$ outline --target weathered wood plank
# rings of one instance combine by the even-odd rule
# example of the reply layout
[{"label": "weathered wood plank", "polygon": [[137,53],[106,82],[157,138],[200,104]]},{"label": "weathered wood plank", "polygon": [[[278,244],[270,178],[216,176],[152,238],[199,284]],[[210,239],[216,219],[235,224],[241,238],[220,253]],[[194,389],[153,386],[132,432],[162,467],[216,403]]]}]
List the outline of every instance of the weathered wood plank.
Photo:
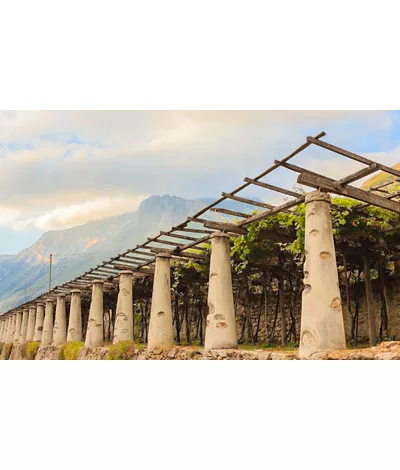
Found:
[{"label": "weathered wood plank", "polygon": [[270,209],[274,208],[275,206],[268,204],[248,199],[223,192],[222,195],[223,196],[229,199],[230,199],[247,204]]},{"label": "weathered wood plank", "polygon": [[371,165],[347,176],[335,182],[335,186],[340,186],[352,183],[353,182],[358,180],[375,172],[378,170],[378,165],[375,163]]},{"label": "weathered wood plank", "polygon": [[391,200],[375,194],[350,186],[341,186],[339,187],[335,186],[335,180],[320,175],[316,176],[305,171],[299,175],[297,182],[317,189],[322,188],[330,192],[352,198],[396,213],[400,213],[400,203]]},{"label": "weathered wood plank", "polygon": [[242,235],[248,234],[247,233],[247,229],[244,229],[237,225],[233,224],[224,223],[220,222],[215,222],[209,221],[205,224],[205,227],[212,228],[216,230],[230,232],[236,233]]},{"label": "weathered wood plank", "polygon": [[243,218],[247,218],[251,217],[251,215],[235,211],[223,208],[213,208],[209,210],[211,211],[221,213],[238,217]]},{"label": "weathered wood plank", "polygon": [[247,178],[247,177],[243,180],[250,183],[261,187],[267,189],[287,195],[294,197],[297,197],[301,195],[301,194],[282,188],[266,183],[254,180],[255,179]]}]

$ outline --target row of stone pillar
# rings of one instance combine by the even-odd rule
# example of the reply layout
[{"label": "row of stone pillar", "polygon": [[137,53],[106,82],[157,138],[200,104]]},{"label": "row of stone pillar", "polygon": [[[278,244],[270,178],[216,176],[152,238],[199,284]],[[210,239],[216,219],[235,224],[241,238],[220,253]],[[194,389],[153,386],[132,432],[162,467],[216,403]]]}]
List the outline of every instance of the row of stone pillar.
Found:
[{"label": "row of stone pillar", "polygon": [[[307,195],[306,202],[304,284],[300,341],[300,356],[307,357],[315,352],[333,349],[341,349],[345,347],[345,337],[330,211],[330,198],[327,194],[317,191]],[[55,320],[53,326],[53,300],[49,299],[42,303],[17,312],[1,322],[0,341],[23,343],[29,341],[41,341],[43,345],[58,345],[71,341],[82,341],[81,291],[71,290],[70,314],[68,327],[66,320],[65,294],[58,294],[57,299]],[[219,232],[211,235],[211,251],[208,296],[208,312],[205,339],[205,350],[238,348],[231,274],[229,235]],[[174,340],[170,287],[170,254],[157,254],[156,258],[148,341],[148,348],[171,346]],[[117,303],[113,342],[133,340],[132,271],[121,271],[119,278],[119,291]],[[103,326],[103,280],[94,280],[85,344],[88,347],[104,346]]]}]

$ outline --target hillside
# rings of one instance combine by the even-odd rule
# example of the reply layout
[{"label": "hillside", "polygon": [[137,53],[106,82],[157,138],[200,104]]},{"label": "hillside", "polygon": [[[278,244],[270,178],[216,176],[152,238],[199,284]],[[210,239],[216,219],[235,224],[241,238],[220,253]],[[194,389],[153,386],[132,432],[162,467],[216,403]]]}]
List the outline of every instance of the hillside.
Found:
[{"label": "hillside", "polygon": [[[379,172],[364,181],[360,188],[364,190],[367,190],[374,186],[376,186],[390,181],[396,179],[394,176],[383,172]],[[393,190],[398,190],[399,183],[388,186],[388,187],[384,189]],[[400,170],[400,163],[398,163],[392,167],[395,168],[393,169]]]},{"label": "hillside", "polygon": [[[53,253],[53,265],[52,286],[65,282],[118,253],[145,241],[148,236],[156,235],[160,230],[168,230],[173,226],[182,222],[186,217],[195,213],[212,201],[211,199],[189,200],[174,196],[165,195],[163,196],[151,196],[143,201],[136,212],[131,212],[101,220],[89,222],[83,225],[64,230],[50,231],[43,234],[36,243],[15,255],[0,255],[0,312],[4,312],[25,301],[25,287],[27,300],[31,299],[48,290],[48,277],[49,255]],[[237,210],[246,211],[243,205],[234,201],[227,201],[224,206]],[[217,214],[215,218],[222,219]]]}]

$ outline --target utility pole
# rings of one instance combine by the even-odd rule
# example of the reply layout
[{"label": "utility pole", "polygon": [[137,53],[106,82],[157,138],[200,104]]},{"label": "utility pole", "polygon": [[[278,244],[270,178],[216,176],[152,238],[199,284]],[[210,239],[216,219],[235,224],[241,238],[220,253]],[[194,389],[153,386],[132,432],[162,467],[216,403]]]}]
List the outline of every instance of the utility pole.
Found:
[{"label": "utility pole", "polygon": [[52,271],[52,254],[50,254],[49,263],[49,292],[51,291],[51,287]]}]

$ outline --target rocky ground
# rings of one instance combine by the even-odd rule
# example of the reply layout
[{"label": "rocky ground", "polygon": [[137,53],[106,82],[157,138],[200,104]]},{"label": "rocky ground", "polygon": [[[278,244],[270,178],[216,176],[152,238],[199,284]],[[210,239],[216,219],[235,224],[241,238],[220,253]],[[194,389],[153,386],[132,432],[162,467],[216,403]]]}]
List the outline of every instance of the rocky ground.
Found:
[{"label": "rocky ground", "polygon": [[[178,346],[165,349],[157,348],[150,350],[146,348],[132,346],[118,359],[141,360],[295,360],[299,359],[297,351],[264,349],[242,350],[215,350],[205,353],[203,349],[198,347]],[[339,350],[326,353],[316,353],[309,359],[316,360],[400,360],[400,340],[391,342],[383,342],[378,346],[370,348]],[[110,346],[100,348],[90,348],[80,347],[76,353],[75,360],[102,360],[109,359]],[[38,349],[34,359],[39,360],[59,360],[62,347],[46,346]],[[14,360],[24,359],[21,346],[14,345],[9,354],[9,359]],[[0,358],[5,359],[7,355],[5,345],[3,345]]]}]

